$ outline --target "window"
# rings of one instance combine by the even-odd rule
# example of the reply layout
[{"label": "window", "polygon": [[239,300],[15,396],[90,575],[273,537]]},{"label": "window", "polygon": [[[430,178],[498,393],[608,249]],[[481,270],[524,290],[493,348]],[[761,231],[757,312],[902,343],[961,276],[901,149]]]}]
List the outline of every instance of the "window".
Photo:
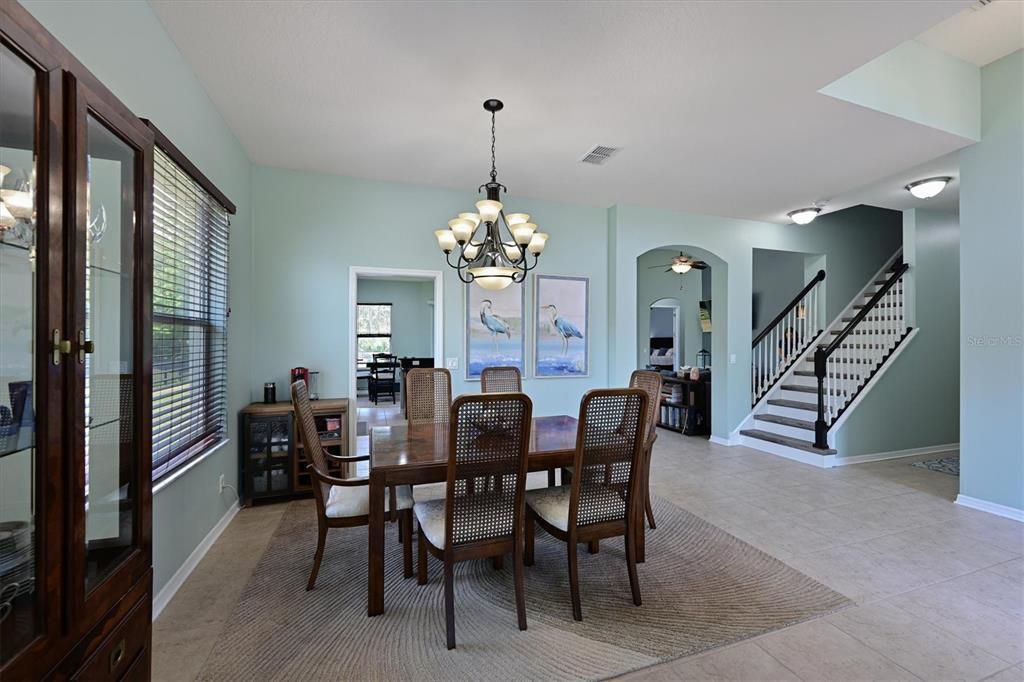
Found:
[{"label": "window", "polygon": [[167,152],[157,146],[154,153],[153,376],[153,479],[164,476],[223,439],[226,425],[226,359],[227,347],[229,210]]},{"label": "window", "polygon": [[357,304],[357,354],[359,364],[365,364],[371,360],[374,353],[391,353],[391,322],[392,304],[388,303],[380,304]]}]

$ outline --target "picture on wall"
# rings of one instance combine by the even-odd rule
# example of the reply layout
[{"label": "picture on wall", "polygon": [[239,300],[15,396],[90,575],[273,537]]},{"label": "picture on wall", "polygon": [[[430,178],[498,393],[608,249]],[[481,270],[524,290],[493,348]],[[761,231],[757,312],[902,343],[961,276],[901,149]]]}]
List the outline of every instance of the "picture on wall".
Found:
[{"label": "picture on wall", "polygon": [[712,330],[711,307],[711,303],[710,299],[705,301],[699,301],[699,318],[701,329],[703,333],[710,333]]},{"label": "picture on wall", "polygon": [[560,377],[581,377],[589,375],[589,278],[537,275],[535,279],[536,296],[535,318],[536,322],[534,368],[534,376],[539,378]]},{"label": "picture on wall", "polygon": [[493,366],[513,366],[524,372],[525,340],[525,284],[512,284],[501,290],[489,291],[475,285],[466,287],[466,360],[465,375],[467,380],[479,380],[483,368]]}]

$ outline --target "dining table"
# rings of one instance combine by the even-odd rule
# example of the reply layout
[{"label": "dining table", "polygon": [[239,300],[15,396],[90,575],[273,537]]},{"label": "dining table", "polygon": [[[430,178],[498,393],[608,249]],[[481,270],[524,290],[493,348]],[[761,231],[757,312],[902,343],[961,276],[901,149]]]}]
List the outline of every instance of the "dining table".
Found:
[{"label": "dining table", "polygon": [[[446,481],[449,455],[449,423],[383,426],[375,427],[370,432],[369,486],[369,525],[368,616],[384,614],[385,564],[385,497],[387,489],[394,485],[419,485]],[[528,471],[542,471],[572,466],[576,447],[577,419],[571,416],[561,415],[533,418],[528,451]]]}]

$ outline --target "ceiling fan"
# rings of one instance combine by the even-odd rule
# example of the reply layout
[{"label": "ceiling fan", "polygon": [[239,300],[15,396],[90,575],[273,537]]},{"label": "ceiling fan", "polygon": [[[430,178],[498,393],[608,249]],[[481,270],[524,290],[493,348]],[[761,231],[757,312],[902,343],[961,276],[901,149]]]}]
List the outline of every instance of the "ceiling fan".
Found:
[{"label": "ceiling fan", "polygon": [[710,267],[706,262],[699,260],[680,252],[679,256],[673,257],[672,262],[667,264],[651,266],[647,269],[666,268],[665,272],[673,271],[679,274],[684,274],[692,269],[702,270]]}]

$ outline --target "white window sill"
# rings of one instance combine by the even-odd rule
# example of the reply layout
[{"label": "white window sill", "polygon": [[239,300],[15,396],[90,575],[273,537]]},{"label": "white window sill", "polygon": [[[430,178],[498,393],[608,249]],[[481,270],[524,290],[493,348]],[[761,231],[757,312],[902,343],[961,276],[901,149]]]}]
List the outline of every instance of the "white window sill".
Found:
[{"label": "white window sill", "polygon": [[153,495],[157,494],[172,484],[176,480],[184,475],[201,462],[221,449],[231,443],[230,439],[226,438],[216,444],[190,460],[183,466],[173,471],[170,475],[163,478],[153,485]]}]

